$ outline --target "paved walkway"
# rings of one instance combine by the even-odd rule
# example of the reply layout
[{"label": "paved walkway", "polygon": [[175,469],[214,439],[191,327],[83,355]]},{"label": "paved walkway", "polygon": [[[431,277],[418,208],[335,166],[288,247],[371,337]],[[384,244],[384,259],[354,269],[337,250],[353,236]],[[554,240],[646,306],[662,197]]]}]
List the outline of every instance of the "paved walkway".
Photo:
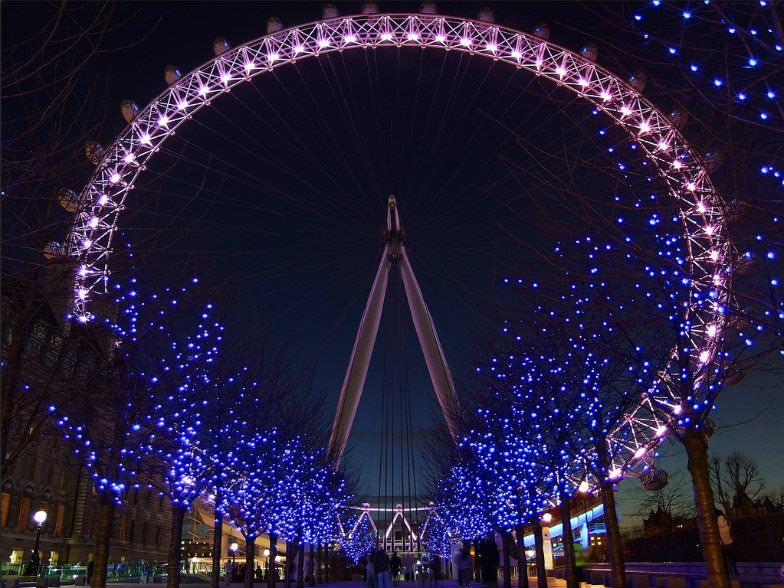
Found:
[{"label": "paved walkway", "polygon": [[[315,588],[367,588],[367,583],[356,581],[347,581],[343,582],[332,582],[325,584],[317,584]],[[431,584],[423,584],[419,582],[408,582],[400,581],[396,588],[433,588]],[[445,579],[438,582],[436,588],[455,588],[459,586],[456,579]],[[142,588],[139,583],[123,583],[107,582],[107,587],[130,588]],[[564,580],[548,577],[548,588],[563,588],[566,584]],[[179,588],[208,588],[210,583],[181,583]],[[228,583],[230,584],[221,583],[221,588],[243,588],[244,583]],[[266,588],[266,582],[254,582],[254,588]],[[532,577],[530,581],[530,588],[536,588],[536,578]],[[145,584],[143,586],[165,586],[165,584]],[[472,584],[470,588],[481,588],[482,584]],[[511,584],[513,588],[517,587],[516,577]],[[283,583],[278,581],[276,588],[283,588]],[[592,585],[596,588],[603,588],[598,585]],[[501,581],[498,588],[502,587]]]}]

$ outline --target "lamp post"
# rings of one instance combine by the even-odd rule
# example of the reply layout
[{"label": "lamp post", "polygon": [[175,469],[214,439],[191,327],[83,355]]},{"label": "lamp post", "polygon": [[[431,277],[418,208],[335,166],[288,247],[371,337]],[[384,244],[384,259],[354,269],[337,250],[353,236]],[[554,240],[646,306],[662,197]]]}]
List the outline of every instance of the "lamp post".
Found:
[{"label": "lamp post", "polygon": [[40,564],[39,550],[41,530],[47,518],[47,513],[43,510],[39,510],[33,515],[33,519],[36,523],[37,527],[36,537],[32,555],[28,568],[28,575],[38,576]]},{"label": "lamp post", "polygon": [[[238,543],[232,542],[229,547],[232,553],[232,577],[236,572],[236,562],[235,560],[237,551],[239,547]],[[232,581],[230,579],[226,581]]]},{"label": "lamp post", "polygon": [[[589,528],[588,529],[587,497],[590,492],[591,488],[589,483],[585,480],[582,480],[578,488],[578,494],[580,494],[582,498],[583,508],[583,513],[584,523],[586,527],[586,541],[588,540]],[[585,545],[581,545],[584,549],[588,547]]]}]

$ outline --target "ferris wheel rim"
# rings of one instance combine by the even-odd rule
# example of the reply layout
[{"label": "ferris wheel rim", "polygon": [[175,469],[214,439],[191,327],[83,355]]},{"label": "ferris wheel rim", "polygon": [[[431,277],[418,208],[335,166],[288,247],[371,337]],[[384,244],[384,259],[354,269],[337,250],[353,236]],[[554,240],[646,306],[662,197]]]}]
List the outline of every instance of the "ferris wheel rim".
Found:
[{"label": "ferris wheel rim", "polygon": [[[667,186],[667,196],[678,204],[687,245],[690,288],[712,294],[712,311],[696,305],[688,309],[695,319],[689,336],[703,366],[711,366],[726,319],[720,308],[727,301],[734,260],[721,199],[706,170],[702,156],[693,149],[672,120],[628,83],[588,58],[535,35],[479,20],[451,16],[410,13],[383,13],[322,19],[268,33],[220,54],[180,77],[141,109],[104,152],[95,173],[78,196],[78,205],[65,247],[66,253],[76,260],[73,314],[81,322],[90,321],[89,296],[107,286],[112,242],[125,201],[146,164],[179,127],[214,100],[239,85],[287,64],[344,50],[415,47],[453,51],[486,57],[524,70],[570,90],[605,113],[635,139]],[[635,467],[644,471],[651,452],[675,424],[679,407],[673,399],[670,414],[661,414],[668,401],[666,377],[654,383],[623,426],[639,425],[621,461],[613,465],[620,478]],[[657,388],[665,388],[656,399]]]}]

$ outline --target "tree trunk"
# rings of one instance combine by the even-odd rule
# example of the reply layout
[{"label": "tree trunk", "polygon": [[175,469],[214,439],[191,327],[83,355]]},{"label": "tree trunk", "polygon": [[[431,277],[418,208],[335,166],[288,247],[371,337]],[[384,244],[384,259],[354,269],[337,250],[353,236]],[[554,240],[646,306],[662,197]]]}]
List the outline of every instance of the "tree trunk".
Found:
[{"label": "tree trunk", "polygon": [[564,549],[565,578],[567,588],[578,588],[578,584],[575,560],[573,534],[571,524],[571,498],[563,492],[561,496],[560,512],[562,521],[562,541]]},{"label": "tree trunk", "polygon": [[284,588],[291,588],[291,581],[292,571],[294,568],[293,564],[296,560],[296,554],[294,545],[292,541],[286,541],[286,560],[284,574]]},{"label": "tree trunk", "polygon": [[517,532],[518,574],[518,588],[529,588],[529,584],[526,551],[524,543],[524,525],[517,525],[516,534]]},{"label": "tree trunk", "polygon": [[267,580],[268,588],[275,588],[277,571],[276,561],[277,553],[277,543],[278,539],[276,533],[269,533],[269,549],[270,553],[268,561],[268,567]]},{"label": "tree trunk", "polygon": [[309,582],[309,586],[315,586],[316,582],[314,570],[314,548],[311,543],[309,546],[309,564],[306,573],[310,578]]},{"label": "tree trunk", "polygon": [[245,571],[244,578],[244,588],[253,588],[254,577],[255,573],[255,547],[256,535],[250,536],[244,535],[246,543]]},{"label": "tree trunk", "polygon": [[329,544],[325,543],[323,547],[323,553],[324,551],[322,566],[323,564],[323,568],[322,577],[323,583],[329,583]]},{"label": "tree trunk", "polygon": [[504,588],[511,588],[511,567],[510,563],[511,559],[510,555],[511,537],[507,531],[503,531],[502,534],[503,556],[503,584]]},{"label": "tree trunk", "polygon": [[604,509],[604,516],[606,528],[606,536],[609,560],[611,571],[611,585],[615,587],[626,587],[625,567],[620,532],[620,528],[617,516],[613,487],[612,483],[604,482],[601,487],[602,497]]},{"label": "tree trunk", "polygon": [[222,530],[223,518],[217,507],[221,500],[221,494],[219,490],[216,494],[215,503],[216,507],[214,510],[214,535],[212,555],[211,588],[219,588],[221,567],[222,551]]},{"label": "tree trunk", "polygon": [[91,584],[92,588],[105,588],[107,577],[107,570],[111,536],[111,532],[116,506],[113,497],[103,492],[99,493],[98,516],[95,549],[95,553],[93,563],[93,572]]},{"label": "tree trunk", "polygon": [[544,549],[543,544],[544,542],[543,535],[538,513],[535,513],[532,518],[532,524],[535,543],[536,558],[537,580],[538,588],[548,588],[547,581],[544,557]]},{"label": "tree trunk", "polygon": [[683,439],[687,455],[687,466],[692,479],[700,542],[704,557],[707,576],[707,582],[710,586],[727,587],[731,585],[726,561],[721,550],[717,520],[710,481],[708,466],[707,441],[701,432],[689,431]]},{"label": "tree trunk", "polygon": [[297,562],[297,588],[304,588],[304,571],[305,548],[304,543],[298,545],[298,550],[296,562]]},{"label": "tree trunk", "polygon": [[322,571],[322,545],[320,541],[317,543],[316,554],[316,569],[315,580],[317,584],[321,584],[323,582]]},{"label": "tree trunk", "polygon": [[180,505],[172,504],[171,507],[172,518],[168,553],[167,582],[167,588],[179,588],[182,553],[182,531],[184,516],[187,509]]}]

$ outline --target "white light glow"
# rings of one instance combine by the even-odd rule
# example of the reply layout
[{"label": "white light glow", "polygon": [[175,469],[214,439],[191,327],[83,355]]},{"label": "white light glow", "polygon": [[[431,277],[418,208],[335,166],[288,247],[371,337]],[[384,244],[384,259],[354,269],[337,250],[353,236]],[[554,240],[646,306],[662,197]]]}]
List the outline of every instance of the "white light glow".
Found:
[{"label": "white light glow", "polygon": [[542,521],[546,523],[550,523],[552,520],[552,515],[549,513],[544,513],[544,515],[542,517]]},{"label": "white light glow", "polygon": [[145,133],[139,140],[141,144],[149,146],[150,144],[151,146],[151,139],[150,135]]},{"label": "white light glow", "polygon": [[486,47],[487,50],[493,53],[495,53],[497,50],[498,49],[497,45],[493,44],[487,44]]},{"label": "white light glow", "polygon": [[706,212],[706,208],[703,202],[701,201],[697,203],[697,208],[698,212],[702,213]]},{"label": "white light glow", "polygon": [[650,132],[651,128],[649,123],[645,121],[644,121],[640,123],[639,128],[641,134],[646,134]]},{"label": "white light glow", "polygon": [[199,87],[198,94],[203,97],[204,96],[207,94],[208,90],[207,86],[203,86],[203,85]]},{"label": "white light glow", "polygon": [[470,38],[464,37],[460,39],[460,44],[463,46],[467,47],[471,45],[472,44],[472,40]]},{"label": "white light glow", "polygon": [[543,62],[541,59],[537,59],[535,63],[535,65],[537,69],[541,69]]},{"label": "white light glow", "polygon": [[635,459],[638,459],[645,455],[646,451],[647,453],[647,448],[643,447],[640,447],[635,451],[634,456]]},{"label": "white light glow", "polygon": [[391,41],[393,37],[391,33],[387,32],[383,33],[382,33],[380,37],[382,41]]},{"label": "white light glow", "polygon": [[[88,316],[84,315],[82,315],[78,317],[78,320],[83,323],[85,323],[89,320]],[[76,574],[75,576],[74,574],[74,578],[77,578]]]},{"label": "white light glow", "polygon": [[584,88],[588,86],[589,84],[589,83],[586,79],[581,77],[581,78],[578,79],[578,84],[582,87]]},{"label": "white light glow", "polygon": [[584,481],[581,481],[578,488],[579,492],[586,493],[590,490],[590,486],[587,481],[583,480]]},{"label": "white light glow", "polygon": [[511,57],[515,59],[520,60],[522,57],[522,53],[516,50],[515,50],[511,52]]},{"label": "white light glow", "polygon": [[608,102],[612,99],[612,95],[606,90],[602,90],[600,94],[600,96],[604,102]]},{"label": "white light glow", "polygon": [[302,53],[304,50],[304,46],[302,45],[296,45],[294,48],[294,53],[297,54]]},{"label": "white light glow", "polygon": [[443,35],[436,35],[435,40],[436,42],[440,43],[444,43],[446,39],[447,38]]},{"label": "white light glow", "polygon": [[111,175],[110,180],[111,183],[114,184],[118,183],[120,180],[120,176],[119,174],[115,172],[115,173]]},{"label": "white light glow", "polygon": [[355,43],[357,39],[355,35],[351,34],[344,37],[344,43]]},{"label": "white light glow", "polygon": [[688,190],[693,192],[696,188],[696,184],[693,182],[688,182],[686,186],[686,187]]},{"label": "white light glow", "polygon": [[274,52],[267,55],[267,59],[270,63],[274,63],[276,61],[280,58],[279,54],[275,52]]},{"label": "white light glow", "polygon": [[79,272],[78,272],[81,277],[86,277],[88,272],[87,267],[83,265],[83,266],[80,267]]},{"label": "white light glow", "polygon": [[719,252],[716,250],[711,250],[709,254],[709,256],[711,259],[711,260],[715,262],[718,261],[719,257]]},{"label": "white light glow", "polygon": [[330,43],[328,39],[323,38],[318,40],[318,44],[319,48],[323,49],[329,46]]},{"label": "white light glow", "polygon": [[105,205],[108,201],[108,197],[106,194],[102,194],[99,198],[98,200],[98,204],[101,206]]},{"label": "white light glow", "polygon": [[162,115],[158,120],[157,124],[159,125],[157,126],[167,127],[169,123],[169,119],[166,115]]},{"label": "white light glow", "polygon": [[84,300],[86,298],[88,291],[88,290],[84,288],[80,288],[78,291],[78,295],[80,299]]},{"label": "white light glow", "polygon": [[132,153],[127,153],[123,159],[124,162],[128,164],[128,163],[132,163],[135,159],[135,155]]},{"label": "white light glow", "polygon": [[92,241],[88,239],[84,239],[82,243],[83,248],[87,249],[88,248],[92,245]]},{"label": "white light glow", "polygon": [[249,73],[253,70],[255,66],[254,63],[250,62],[246,62],[245,64],[244,62],[244,68],[247,73]]},{"label": "white light glow", "polygon": [[676,415],[677,415],[681,414],[682,410],[682,407],[679,405],[673,409],[673,413]]},{"label": "white light glow", "polygon": [[712,338],[716,336],[717,330],[717,326],[714,324],[709,324],[707,328],[707,335]]},{"label": "white light glow", "polygon": [[707,350],[703,350],[699,355],[699,359],[700,363],[706,363],[710,357],[710,352]]},{"label": "white light glow", "polygon": [[220,78],[221,82],[225,85],[226,84],[231,80],[231,76],[228,74],[222,74]]},{"label": "white light glow", "polygon": [[620,111],[623,116],[628,116],[632,114],[632,111],[628,106],[625,105],[621,106]]},{"label": "white light glow", "polygon": [[681,161],[676,159],[676,160],[673,161],[673,164],[672,164],[675,169],[680,169],[682,168],[682,164]]},{"label": "white light glow", "polygon": [[418,33],[412,32],[407,35],[407,39],[410,41],[418,41],[420,36],[419,35]]},{"label": "white light glow", "polygon": [[610,471],[608,475],[608,476],[610,480],[616,480],[622,477],[622,473],[621,470],[616,467],[613,467]]},{"label": "white light glow", "polygon": [[718,286],[722,285],[722,280],[720,275],[719,274],[715,274],[712,279],[712,281],[713,285]]},{"label": "white light glow", "polygon": [[659,150],[663,151],[667,151],[669,148],[669,144],[665,141],[661,141],[660,140],[657,146]]},{"label": "white light glow", "polygon": [[178,110],[185,110],[188,108],[189,104],[186,100],[181,100],[178,104]]},{"label": "white light glow", "polygon": [[562,78],[566,73],[566,69],[560,66],[558,66],[555,71],[558,76]]},{"label": "white light glow", "polygon": [[661,437],[665,434],[667,430],[667,426],[666,425],[662,425],[657,428],[656,434],[655,437]]},{"label": "white light glow", "polygon": [[99,219],[96,217],[91,217],[89,221],[89,226],[92,228],[96,228],[99,222]]},{"label": "white light glow", "polygon": [[709,225],[705,227],[705,233],[710,236],[711,234],[712,236],[715,230],[714,227]]}]

